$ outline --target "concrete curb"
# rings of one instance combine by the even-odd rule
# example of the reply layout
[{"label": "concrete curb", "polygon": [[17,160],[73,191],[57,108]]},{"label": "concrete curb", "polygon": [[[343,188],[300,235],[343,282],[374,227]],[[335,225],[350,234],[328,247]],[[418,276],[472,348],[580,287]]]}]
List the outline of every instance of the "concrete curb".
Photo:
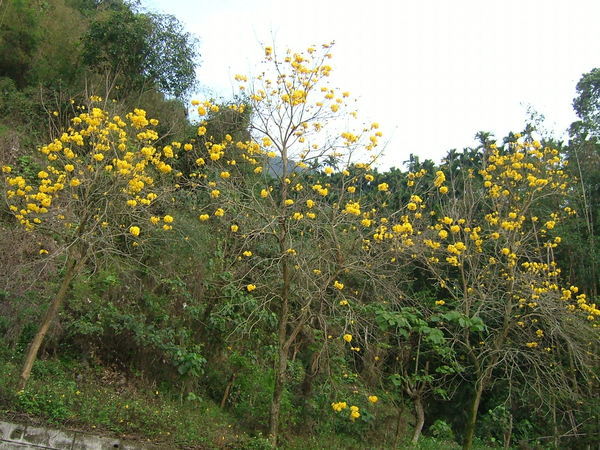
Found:
[{"label": "concrete curb", "polygon": [[162,448],[151,444],[144,444],[108,437],[98,436],[78,431],[65,431],[30,425],[24,425],[0,421],[0,450],[48,449],[57,450],[143,450],[157,449]]}]

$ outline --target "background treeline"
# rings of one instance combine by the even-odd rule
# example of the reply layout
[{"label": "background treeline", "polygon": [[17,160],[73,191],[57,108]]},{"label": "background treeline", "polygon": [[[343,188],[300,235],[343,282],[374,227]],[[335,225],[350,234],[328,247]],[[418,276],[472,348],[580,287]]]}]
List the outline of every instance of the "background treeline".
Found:
[{"label": "background treeline", "polygon": [[[246,291],[232,288],[232,280],[249,268],[231,266],[240,244],[231,233],[219,233],[210,222],[199,222],[196,213],[215,202],[193,188],[176,190],[173,199],[179,211],[176,232],[149,244],[133,259],[126,248],[90,259],[73,281],[63,309],[46,340],[27,389],[16,392],[20,365],[44,312],[64,276],[64,259],[47,257],[60,244],[56,236],[23,230],[4,203],[0,207],[0,408],[4,417],[20,419],[35,417],[46,421],[201,448],[269,448],[267,433],[276,374],[278,310],[266,308]],[[5,0],[0,3],[0,162],[32,182],[45,166],[36,149],[57,138],[95,94],[105,110],[122,115],[139,107],[158,120],[159,145],[197,140],[198,125],[189,120],[187,102],[196,85],[195,72],[199,58],[199,44],[174,17],[146,12],[137,5],[116,0]],[[329,338],[315,322],[307,321],[294,336],[281,403],[281,444],[289,448],[398,448],[424,433],[420,446],[434,448],[457,446],[468,435],[474,394],[479,385],[466,350],[448,337],[444,322],[468,320],[469,337],[478,336],[485,325],[470,317],[442,315],[431,303],[448,295],[419,261],[396,272],[413,303],[399,309],[385,301],[369,278],[349,277],[345,283],[365,292],[352,314],[352,323],[368,323],[375,341],[363,341],[360,351],[345,352],[343,346],[323,357],[321,343]],[[493,365],[476,412],[475,445],[559,448],[593,448],[600,438],[597,329],[589,320],[571,341],[592,332],[585,355],[566,346],[547,369],[562,391],[553,392],[531,379],[546,380],[521,361],[511,373]],[[572,186],[560,201],[550,199],[535,206],[540,216],[553,209],[573,208],[578,213],[558,223],[554,232],[562,241],[550,251],[561,269],[560,282],[588,295],[588,303],[597,304],[600,280],[600,68],[581,76],[573,106],[579,120],[571,125],[568,143],[538,133],[539,119],[525,125],[522,138],[557,150]],[[365,203],[381,204],[378,186],[385,182],[389,188],[382,208],[392,216],[415,198],[409,181],[419,172],[432,183],[438,170],[445,172],[457,205],[468,204],[473,193],[485,191],[477,172],[486,166],[495,137],[481,131],[478,147],[449,151],[440,164],[411,155],[411,149],[387,149],[408,155],[405,167],[373,172],[373,179],[360,187]],[[250,139],[251,108],[237,113],[226,102],[208,114],[206,129],[215,142]],[[333,411],[330,403],[345,399],[364,404],[364,392],[378,398],[362,409],[360,419],[353,422]],[[422,193],[432,211],[449,211],[446,200]],[[240,165],[248,187],[264,175]],[[517,137],[511,133],[498,148],[508,156]],[[180,157],[176,169],[186,173],[194,167],[193,159]],[[300,175],[308,182],[320,175],[327,162]],[[330,180],[332,192],[345,181],[335,174]],[[273,253],[266,241],[256,249],[264,256]],[[344,330],[342,318],[329,329]],[[484,217],[485,206],[469,212]],[[332,208],[338,199],[329,196]],[[344,250],[353,248],[349,239]]]}]

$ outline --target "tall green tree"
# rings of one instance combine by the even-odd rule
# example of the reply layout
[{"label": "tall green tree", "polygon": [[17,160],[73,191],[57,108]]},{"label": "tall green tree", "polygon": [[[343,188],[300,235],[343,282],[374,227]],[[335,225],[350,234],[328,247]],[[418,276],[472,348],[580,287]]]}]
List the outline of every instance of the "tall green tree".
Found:
[{"label": "tall green tree", "polygon": [[572,124],[571,129],[571,135],[580,135],[585,132],[591,137],[600,138],[600,68],[595,68],[589,72],[583,74],[576,86],[577,95],[573,101],[573,107],[580,120]]},{"label": "tall green tree", "polygon": [[36,3],[23,0],[8,0],[0,4],[0,77],[8,77],[13,79],[19,88],[24,87],[27,83],[33,63],[33,58],[40,43],[42,35],[40,25],[41,10]]},{"label": "tall green tree", "polygon": [[92,70],[106,77],[107,82],[112,86],[120,84],[125,92],[133,90],[142,91],[155,88],[168,95],[180,98],[185,96],[195,86],[198,53],[196,38],[184,30],[182,25],[174,16],[155,14],[137,13],[128,6],[124,5],[116,10],[109,11],[107,15],[93,22],[83,40],[82,61]]},{"label": "tall green tree", "polygon": [[570,240],[572,244],[567,255],[577,268],[577,277],[582,280],[582,285],[593,296],[598,295],[600,287],[598,268],[600,264],[600,238],[597,231],[600,225],[600,69],[596,68],[583,75],[576,86],[577,94],[573,101],[573,107],[580,120],[573,123],[569,131],[571,139],[566,150],[570,173],[577,181],[573,198],[574,205],[579,214],[579,220],[570,231],[574,234]]}]

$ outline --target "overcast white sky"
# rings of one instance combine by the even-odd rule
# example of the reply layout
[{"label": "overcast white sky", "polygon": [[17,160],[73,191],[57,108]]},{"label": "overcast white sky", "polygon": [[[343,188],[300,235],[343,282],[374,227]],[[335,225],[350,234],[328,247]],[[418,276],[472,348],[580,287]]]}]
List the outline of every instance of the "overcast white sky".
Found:
[{"label": "overcast white sky", "polygon": [[233,74],[251,74],[262,57],[262,46],[274,44],[281,49],[303,50],[310,45],[335,41],[332,84],[359,97],[361,118],[379,121],[389,141],[382,167],[399,166],[412,154],[439,161],[449,149],[474,145],[474,135],[478,130],[491,131],[498,138],[523,128],[528,104],[547,118],[546,127],[560,136],[575,118],[571,106],[576,84],[582,74],[600,65],[600,0],[588,0],[363,0],[143,0],[142,5],[154,11],[175,15],[188,30],[200,38],[201,65],[197,73],[205,96],[230,98],[234,92]]}]

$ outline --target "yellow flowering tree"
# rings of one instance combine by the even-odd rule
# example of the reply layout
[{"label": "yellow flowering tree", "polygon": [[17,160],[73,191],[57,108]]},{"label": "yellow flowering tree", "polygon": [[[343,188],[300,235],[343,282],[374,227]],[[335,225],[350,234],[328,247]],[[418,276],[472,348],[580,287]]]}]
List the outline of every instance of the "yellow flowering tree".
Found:
[{"label": "yellow flowering tree", "polygon": [[[329,65],[331,44],[319,48],[311,47],[301,53],[285,52],[280,58],[271,47],[265,47],[264,71],[251,81],[242,75],[235,76],[248,103],[228,105],[230,109],[241,114],[247,107],[251,109],[250,138],[239,142],[228,135],[216,143],[207,131],[207,122],[200,122],[198,129],[200,146],[196,161],[199,169],[191,174],[192,181],[206,192],[209,202],[197,216],[201,222],[214,222],[214,227],[232,238],[234,243],[228,249],[236,286],[259,300],[261,305],[274,313],[277,319],[273,394],[270,407],[269,436],[275,444],[279,434],[281,404],[286,382],[286,372],[291,348],[307,329],[315,328],[328,335],[332,323],[327,319],[344,311],[346,306],[362,294],[350,280],[359,275],[375,282],[374,266],[365,262],[363,215],[359,185],[374,180],[368,172],[381,136],[378,123],[365,124],[358,121],[356,112],[350,109],[350,94],[330,87],[327,81],[332,69]],[[207,101],[194,103],[202,117],[218,111],[219,106]],[[335,331],[341,342],[347,342],[349,351],[360,351],[341,336],[346,333],[343,325]],[[352,175],[348,168],[359,155],[370,162],[352,166]],[[353,411],[353,420],[361,415]]]},{"label": "yellow flowering tree", "polygon": [[180,145],[176,142],[160,148],[156,146],[158,135],[153,129],[157,121],[146,117],[146,112],[138,109],[124,117],[112,116],[94,104],[102,99],[92,97],[89,107],[81,107],[85,111],[71,119],[71,126],[50,143],[39,148],[42,169],[33,178],[21,173],[18,166],[2,165],[5,182],[5,197],[10,211],[26,230],[42,238],[56,250],[41,249],[40,254],[52,258],[64,258],[64,271],[59,288],[51,302],[29,347],[21,373],[20,388],[25,388],[40,347],[68,292],[71,282],[81,271],[86,263],[94,260],[104,253],[135,254],[136,248],[153,237],[153,230],[170,231],[175,219],[163,208],[157,210],[157,204],[175,187],[169,180],[175,174],[170,163]]},{"label": "yellow flowering tree", "polygon": [[570,186],[558,151],[530,139],[515,139],[500,150],[492,144],[484,148],[478,162],[454,166],[454,171],[446,170],[453,164],[451,160],[431,177],[424,170],[408,174],[408,184],[422,195],[424,200],[407,203],[408,218],[419,231],[407,251],[434,286],[437,297],[430,301],[439,312],[432,318],[452,341],[452,347],[462,354],[473,388],[464,443],[465,449],[472,446],[477,415],[483,392],[492,386],[497,378],[509,381],[511,386],[521,385],[537,392],[545,391],[547,400],[569,389],[569,382],[560,371],[549,368],[560,366],[560,360],[565,357],[574,362],[574,368],[584,375],[590,366],[589,352],[595,331],[594,323],[600,312],[576,287],[561,287],[560,270],[554,260],[554,249],[562,240],[553,231],[557,223],[575,212],[563,202]]}]

